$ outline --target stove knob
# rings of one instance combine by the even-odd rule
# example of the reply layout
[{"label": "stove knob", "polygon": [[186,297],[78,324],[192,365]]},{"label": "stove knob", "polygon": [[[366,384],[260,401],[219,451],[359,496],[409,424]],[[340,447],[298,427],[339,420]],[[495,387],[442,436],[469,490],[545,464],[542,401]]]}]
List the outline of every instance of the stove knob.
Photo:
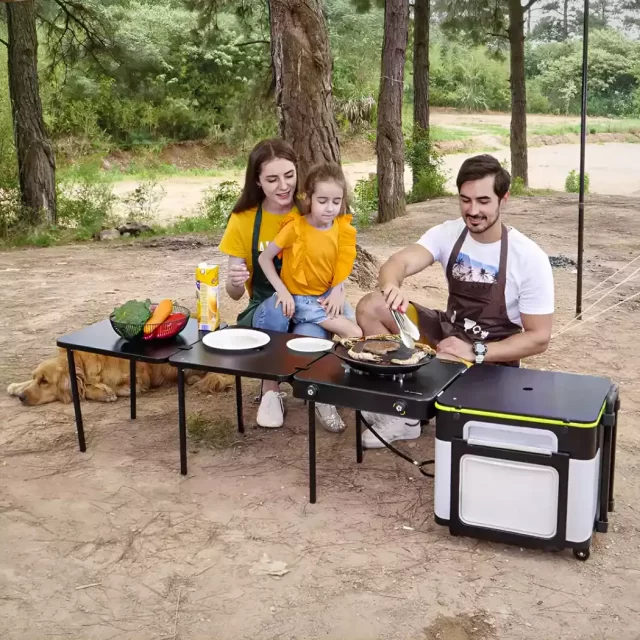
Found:
[{"label": "stove knob", "polygon": [[309,397],[313,397],[316,396],[318,389],[316,385],[310,385],[307,389],[307,394]]},{"label": "stove knob", "polygon": [[407,407],[406,402],[402,401],[403,400],[399,400],[394,403],[393,407],[394,409],[399,415],[404,416],[406,412]]}]

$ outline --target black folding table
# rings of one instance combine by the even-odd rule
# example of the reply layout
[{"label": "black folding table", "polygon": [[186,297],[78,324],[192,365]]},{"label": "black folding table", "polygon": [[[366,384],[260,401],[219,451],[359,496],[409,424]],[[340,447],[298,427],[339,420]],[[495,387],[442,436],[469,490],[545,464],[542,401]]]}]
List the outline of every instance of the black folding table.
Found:
[{"label": "black folding table", "polygon": [[68,365],[77,432],[80,451],[85,452],[86,447],[73,351],[80,351],[94,353],[129,360],[130,364],[130,395],[131,419],[136,419],[136,361],[154,364],[166,363],[172,355],[184,349],[188,349],[201,338],[196,319],[191,318],[185,329],[175,338],[159,341],[126,341],[115,333],[109,320],[104,320],[88,326],[76,332],[63,336],[57,340],[57,346],[67,349]]},{"label": "black folding table", "polygon": [[293,396],[309,400],[309,450],[310,502],[315,503],[316,497],[315,403],[319,402],[354,409],[356,413],[356,442],[357,462],[362,463],[361,411],[400,416],[421,421],[428,420],[435,415],[435,402],[439,394],[463,373],[467,368],[465,364],[435,358],[412,374],[402,376],[388,377],[367,374],[351,368],[333,354],[328,354],[293,376]]},{"label": "black folding table", "polygon": [[293,351],[286,346],[289,341],[300,336],[289,333],[261,330],[270,336],[270,341],[262,347],[246,351],[225,351],[208,348],[202,341],[193,345],[191,349],[179,351],[169,357],[168,362],[178,369],[179,430],[180,438],[180,465],[182,474],[187,475],[185,393],[184,369],[192,369],[231,375],[235,377],[236,403],[238,431],[244,433],[241,377],[290,383],[297,372],[304,369],[316,360],[324,356],[325,352],[305,353]]}]

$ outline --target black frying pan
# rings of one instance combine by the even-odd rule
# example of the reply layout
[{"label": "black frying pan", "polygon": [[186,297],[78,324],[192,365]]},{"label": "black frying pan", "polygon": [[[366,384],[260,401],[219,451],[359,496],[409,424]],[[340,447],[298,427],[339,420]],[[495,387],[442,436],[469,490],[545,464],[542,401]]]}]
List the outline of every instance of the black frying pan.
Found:
[{"label": "black frying pan", "polygon": [[[353,358],[348,355],[349,349],[338,342],[334,344],[332,349],[335,355],[355,369],[374,374],[401,374],[414,372],[424,365],[429,363],[433,356],[429,355],[416,364],[410,365],[402,365],[391,363],[391,359],[408,359],[415,351],[403,345],[398,337],[398,342],[400,346],[398,350],[381,356],[382,360],[379,362],[374,362],[358,360]],[[356,341],[352,351],[360,352],[367,339]],[[375,338],[370,339],[375,341]]]}]

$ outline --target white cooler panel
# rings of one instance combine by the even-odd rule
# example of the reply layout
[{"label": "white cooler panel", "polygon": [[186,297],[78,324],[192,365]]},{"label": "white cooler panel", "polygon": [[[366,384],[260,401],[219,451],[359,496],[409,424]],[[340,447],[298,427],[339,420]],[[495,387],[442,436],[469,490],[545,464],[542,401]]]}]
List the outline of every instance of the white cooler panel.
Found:
[{"label": "white cooler panel", "polygon": [[559,473],[551,467],[471,455],[463,455],[460,462],[459,519],[467,525],[487,528],[541,538],[552,538],[556,534],[559,485]]},{"label": "white cooler panel", "polygon": [[566,533],[566,540],[572,542],[584,542],[592,535],[598,506],[598,495],[600,471],[600,448],[592,460],[569,460],[569,467],[568,498]]},{"label": "white cooler panel", "polygon": [[469,444],[486,446],[533,453],[548,454],[558,451],[558,438],[552,431],[545,429],[486,422],[474,420],[469,420],[463,428],[463,437]]},{"label": "white cooler panel", "polygon": [[447,521],[450,519],[451,466],[451,451],[452,447],[451,442],[440,440],[435,438],[434,496],[434,512],[437,517]]}]

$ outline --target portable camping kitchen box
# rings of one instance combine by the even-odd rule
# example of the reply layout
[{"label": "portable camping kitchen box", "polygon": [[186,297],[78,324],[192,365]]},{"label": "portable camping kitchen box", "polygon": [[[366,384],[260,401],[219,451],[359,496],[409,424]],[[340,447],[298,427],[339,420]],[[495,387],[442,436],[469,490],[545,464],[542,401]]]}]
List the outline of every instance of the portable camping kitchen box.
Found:
[{"label": "portable camping kitchen box", "polygon": [[619,406],[618,387],[606,378],[492,365],[472,367],[441,393],[436,403],[436,424],[434,508],[436,523],[449,526],[450,533],[537,548],[550,549],[572,548],[576,557],[582,560],[588,559],[593,531],[607,532],[608,512],[613,510],[613,484],[617,414]]}]

